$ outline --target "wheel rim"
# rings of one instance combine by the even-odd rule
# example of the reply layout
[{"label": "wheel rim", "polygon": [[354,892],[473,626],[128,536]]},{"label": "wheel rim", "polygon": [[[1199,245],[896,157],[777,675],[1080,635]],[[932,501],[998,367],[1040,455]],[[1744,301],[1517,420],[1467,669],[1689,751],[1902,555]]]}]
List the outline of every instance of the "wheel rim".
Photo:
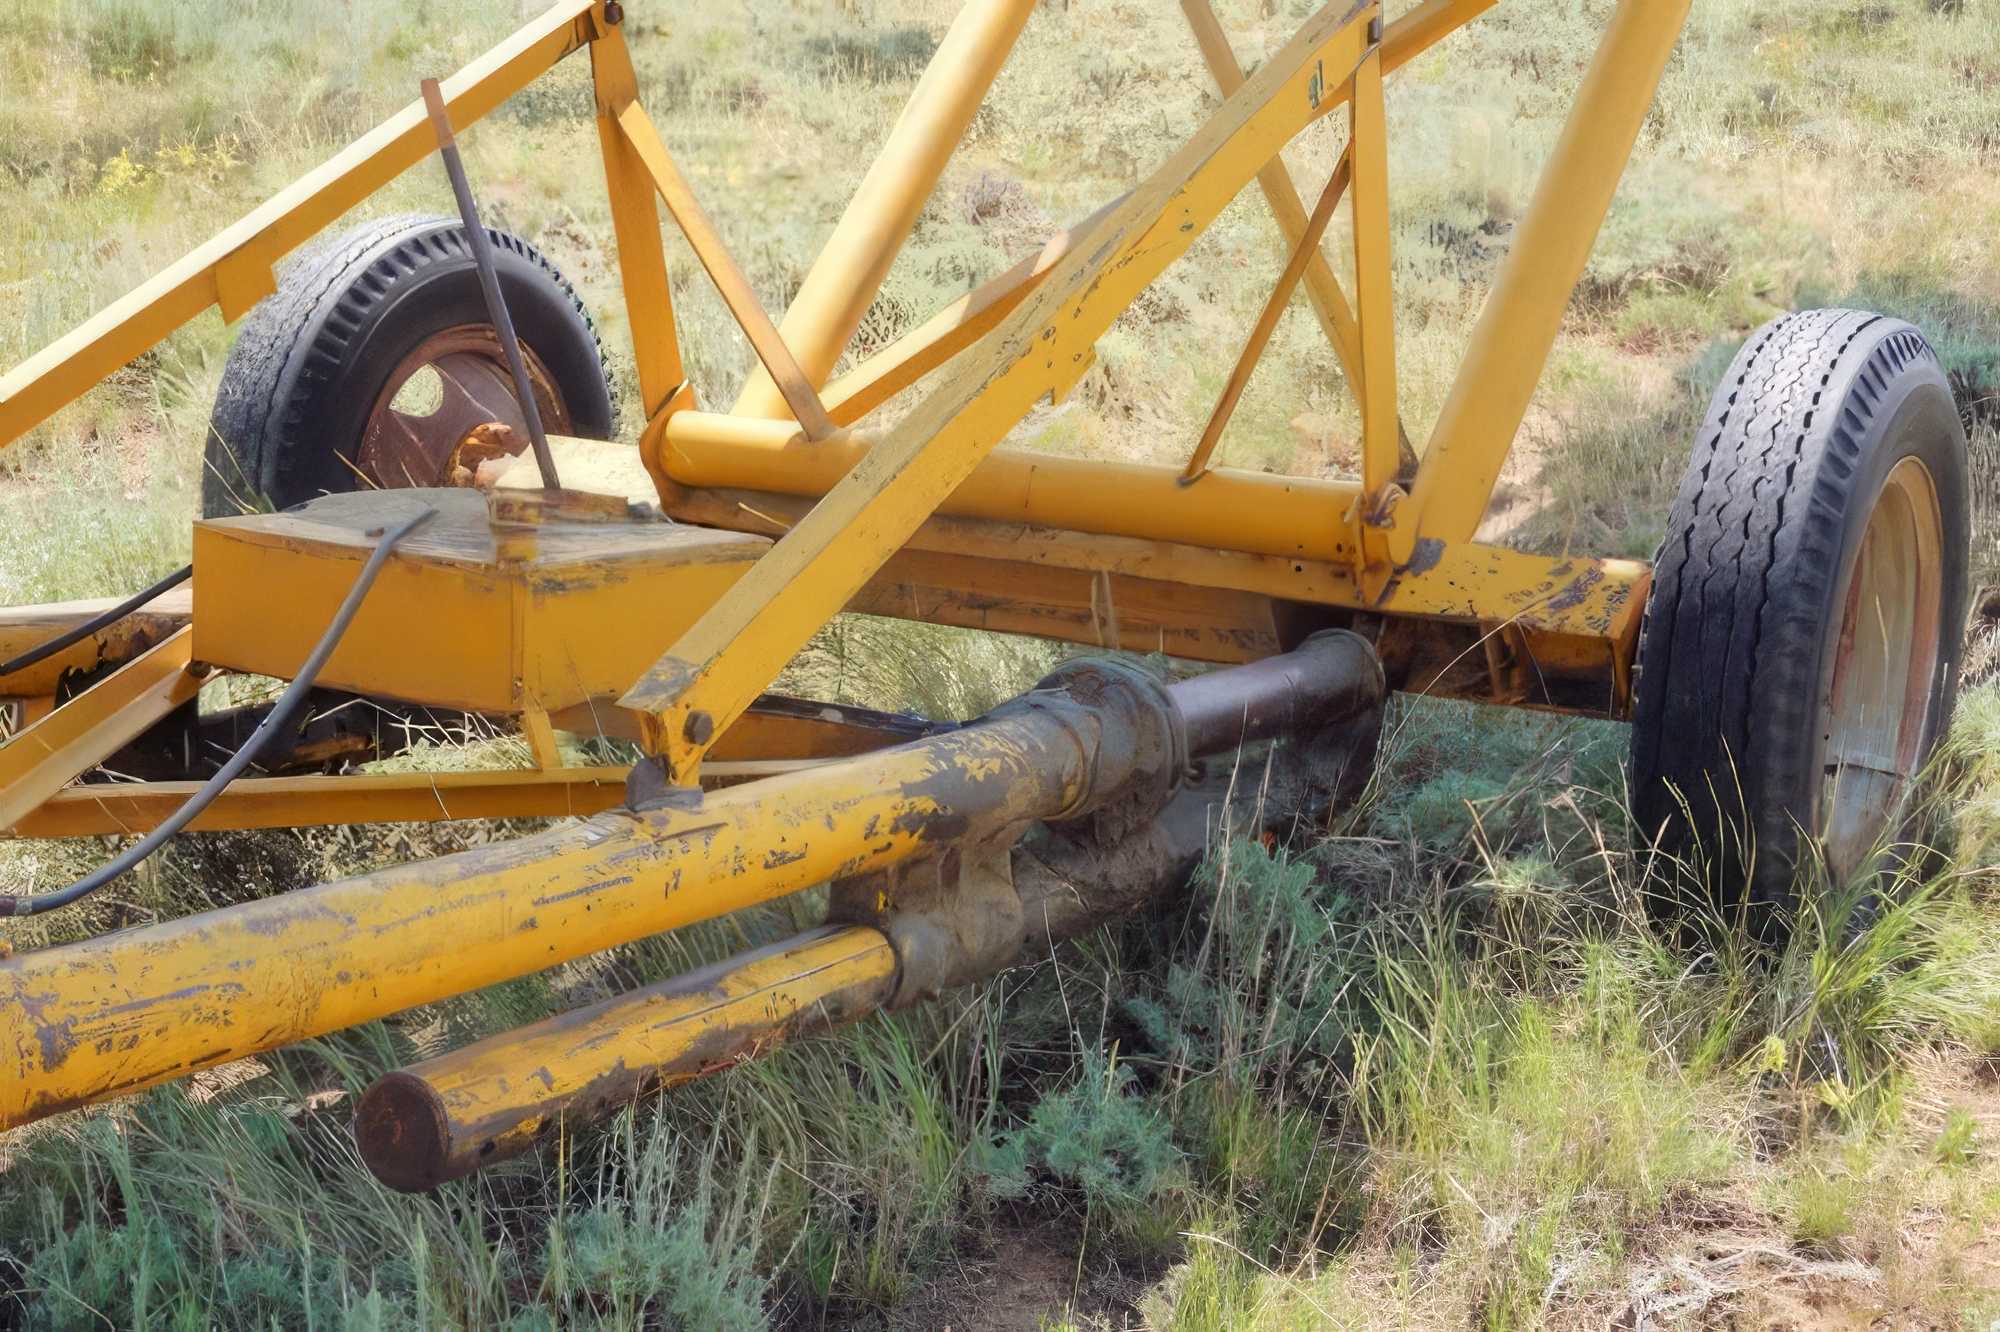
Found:
[{"label": "wheel rim", "polygon": [[1893,467],[1871,512],[1849,582],[1828,695],[1822,709],[1825,787],[1821,805],[1821,830],[1829,871],[1840,880],[1860,870],[1901,802],[1924,755],[1940,650],[1942,525],[1934,481],[1923,463],[1911,456]]},{"label": "wheel rim", "polygon": [[[527,420],[517,400],[497,335],[488,325],[460,325],[429,336],[398,364],[373,404],[355,457],[347,461],[366,486],[384,488],[470,484],[476,464],[494,456],[517,455],[528,447]],[[568,433],[571,424],[567,408],[552,376],[524,341],[524,359],[545,428],[552,433]],[[507,428],[471,438],[477,428],[494,422]]]}]

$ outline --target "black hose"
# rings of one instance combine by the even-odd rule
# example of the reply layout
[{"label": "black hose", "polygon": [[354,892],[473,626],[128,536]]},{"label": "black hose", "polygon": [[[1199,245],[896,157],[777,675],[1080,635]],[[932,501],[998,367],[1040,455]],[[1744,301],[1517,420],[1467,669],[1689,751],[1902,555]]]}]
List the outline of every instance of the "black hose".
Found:
[{"label": "black hose", "polygon": [[124,618],[169,590],[190,578],[194,568],[190,563],[114,607],[0,664],[0,679],[33,665]]},{"label": "black hose", "polygon": [[0,895],[0,916],[31,916],[70,905],[129,872],[194,819],[254,761],[271,737],[284,727],[312,688],[318,673],[339,643],[381,568],[398,542],[436,512],[428,506],[382,536],[330,624],[285,691],[249,738],[202,787],[152,831],[112,861],[59,891],[24,897]]}]

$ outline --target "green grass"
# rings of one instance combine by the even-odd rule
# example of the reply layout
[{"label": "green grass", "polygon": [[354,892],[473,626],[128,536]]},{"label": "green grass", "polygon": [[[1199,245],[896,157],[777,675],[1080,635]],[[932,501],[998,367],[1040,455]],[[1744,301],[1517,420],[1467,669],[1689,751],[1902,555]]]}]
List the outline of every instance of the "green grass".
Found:
[{"label": "green grass", "polygon": [[[1579,1326],[1799,1321],[1815,1306],[1981,1327],[2000,1313],[2000,1101],[1989,1075],[2000,1045],[2000,685],[1968,690],[1939,777],[1953,851],[1872,915],[1842,886],[1824,886],[1787,951],[1758,959],[1720,931],[1662,938],[1622,813],[1620,728],[1403,701],[1370,795],[1320,842],[1281,848],[1224,839],[1193,891],[984,985],[784,1051],[425,1198],[386,1193],[358,1163],[347,1124],[355,1096],[384,1068],[721,957],[815,919],[812,894],[0,1137],[0,1325],[42,1327],[1034,1327]],[[1699,0],[1508,468],[1490,532],[1521,546],[1645,557],[1658,541],[1699,415],[1738,341],[1776,310],[1856,302],[1917,320],[1937,342],[1974,433],[1976,578],[2000,581],[2000,12],[1974,1]],[[0,364],[14,365],[505,34],[533,5],[90,0],[0,7]],[[784,307],[951,16],[953,4],[675,6],[627,0],[642,94],[768,307]],[[1080,0],[1041,7],[854,343],[863,355],[1131,184],[1215,105],[1173,6]],[[1390,92],[1401,406],[1413,440],[1426,435],[1609,3],[1513,0],[1400,73]],[[0,605],[134,589],[186,558],[206,416],[232,333],[204,315],[0,458]],[[1247,196],[1113,329],[1072,401],[1031,415],[1014,442],[1100,457],[1181,459],[1284,255],[1258,201]],[[575,281],[605,334],[628,424],[638,414],[582,60],[571,61],[463,137],[489,220],[523,233]],[[498,823],[187,837],[108,898],[12,935],[29,947],[518,834]],[[1033,684],[1066,648],[845,616],[790,667],[786,686],[815,696],[966,718]],[[1285,318],[1222,444],[1225,463],[1322,475],[1352,468],[1358,417],[1312,319]],[[670,236],[676,312],[701,401],[728,404],[753,361],[689,253]],[[97,842],[0,846],[8,888],[61,883],[108,852]],[[1307,7],[1224,1],[1220,13],[1248,58],[1273,48]],[[450,210],[440,173],[420,166],[355,214]],[[1316,190],[1339,134],[1323,126],[1288,153],[1304,190]],[[407,759],[432,766],[507,760],[504,738]]]}]

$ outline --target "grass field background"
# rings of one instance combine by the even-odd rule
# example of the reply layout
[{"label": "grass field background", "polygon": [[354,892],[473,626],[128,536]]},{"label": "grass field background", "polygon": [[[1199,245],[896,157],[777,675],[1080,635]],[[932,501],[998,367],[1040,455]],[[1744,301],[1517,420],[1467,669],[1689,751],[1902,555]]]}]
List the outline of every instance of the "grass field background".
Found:
[{"label": "grass field background", "polygon": [[[777,905],[0,1138],[0,1326],[59,1327],[1236,1327],[1989,1326],[2000,1314],[2000,696],[1991,640],[1979,643],[1935,794],[1952,830],[1948,855],[1863,926],[1851,891],[1830,885],[1781,958],[1660,938],[1641,905],[1647,873],[1622,813],[1623,728],[1401,701],[1370,796],[1311,847],[1222,843],[1196,892],[937,1005],[796,1048],[427,1198],[387,1194],[359,1166],[348,1131],[353,1098],[383,1068],[774,938],[813,917],[810,899]],[[1528,548],[1648,557],[1660,537],[1700,411],[1741,338],[1783,309],[1850,303],[1912,318],[1933,337],[1958,392],[1975,453],[1975,583],[2000,581],[2000,16],[1990,0],[1699,0],[1507,470],[1487,534]],[[14,365],[260,201],[535,12],[515,2],[0,0],[0,365]],[[955,10],[934,0],[627,3],[643,98],[770,309],[788,301]],[[851,349],[863,356],[1133,183],[1217,105],[1174,4],[1073,0],[1039,9]],[[1396,76],[1389,93],[1402,411],[1421,442],[1610,5],[1607,0],[1510,0]],[[233,331],[207,314],[0,458],[0,605],[132,590],[186,559],[206,422]],[[1184,457],[1285,255],[1252,190],[1108,334],[1076,395],[1024,423],[1015,443],[1108,459]],[[638,413],[583,61],[572,60],[462,137],[488,222],[528,237],[577,284],[605,336],[629,430]],[[188,837],[101,903],[13,935],[21,946],[246,898],[520,832],[514,824]],[[1055,655],[1047,646],[851,618],[827,631],[793,672],[801,685],[844,698],[966,717],[1030,683]],[[1224,439],[1223,462],[1318,476],[1352,470],[1356,411],[1315,323],[1289,313]],[[751,357],[689,254],[668,238],[688,370],[704,403],[729,403]],[[109,846],[0,844],[9,888],[65,883]],[[1276,47],[1309,10],[1288,0],[1218,5],[1246,60]],[[356,214],[451,210],[441,171],[425,163]],[[1289,150],[1309,198],[1339,145],[1329,124]],[[499,741],[419,755],[441,765],[505,759]]]}]

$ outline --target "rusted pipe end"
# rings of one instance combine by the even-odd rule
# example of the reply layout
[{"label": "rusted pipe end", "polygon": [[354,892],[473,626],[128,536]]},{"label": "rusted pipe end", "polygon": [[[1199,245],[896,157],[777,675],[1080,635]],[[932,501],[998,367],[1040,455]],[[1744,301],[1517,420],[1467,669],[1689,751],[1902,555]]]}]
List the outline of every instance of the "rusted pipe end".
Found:
[{"label": "rusted pipe end", "polygon": [[355,1117],[355,1135],[360,1155],[373,1174],[384,1183],[400,1191],[413,1193],[431,1190],[455,1175],[448,1172],[449,1122],[441,1099],[427,1082],[406,1072],[393,1071],[376,1080],[361,1097]]}]

